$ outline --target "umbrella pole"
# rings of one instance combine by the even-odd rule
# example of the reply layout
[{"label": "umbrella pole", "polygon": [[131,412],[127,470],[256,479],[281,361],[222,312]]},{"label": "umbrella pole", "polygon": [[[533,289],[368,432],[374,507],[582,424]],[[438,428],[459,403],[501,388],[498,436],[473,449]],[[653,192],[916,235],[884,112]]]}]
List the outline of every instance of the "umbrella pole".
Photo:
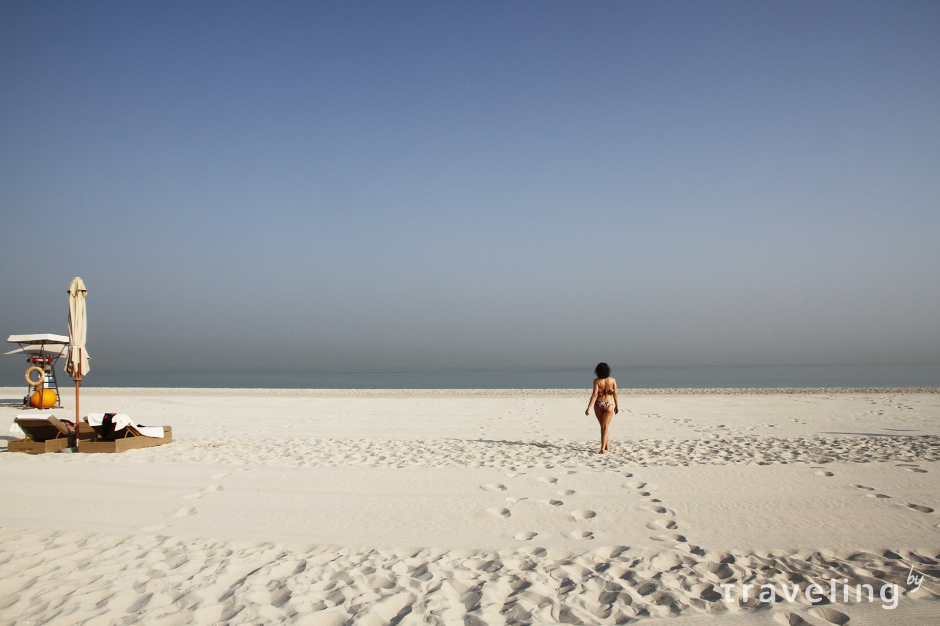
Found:
[{"label": "umbrella pole", "polygon": [[76,452],[79,450],[79,417],[80,413],[79,404],[79,392],[81,381],[80,371],[75,378],[76,392],[76,415],[74,431]]}]

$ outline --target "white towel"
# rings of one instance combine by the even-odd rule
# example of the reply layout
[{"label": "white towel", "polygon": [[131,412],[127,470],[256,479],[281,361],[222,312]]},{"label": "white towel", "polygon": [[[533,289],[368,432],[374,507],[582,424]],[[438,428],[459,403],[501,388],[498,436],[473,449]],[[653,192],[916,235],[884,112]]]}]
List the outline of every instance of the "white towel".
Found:
[{"label": "white towel", "polygon": [[[164,427],[152,427],[138,426],[125,414],[115,414],[112,419],[115,431],[125,428],[129,425],[133,425],[140,434],[147,437],[160,438],[164,437]],[[93,413],[87,415],[85,419],[88,424],[92,426],[101,426],[105,415],[104,413]]]},{"label": "white towel", "polygon": [[[112,419],[114,426],[114,430],[119,430],[133,423],[127,414],[115,414]],[[104,413],[93,413],[87,415],[86,420],[89,425],[94,426],[101,426],[103,422],[105,415]]]}]

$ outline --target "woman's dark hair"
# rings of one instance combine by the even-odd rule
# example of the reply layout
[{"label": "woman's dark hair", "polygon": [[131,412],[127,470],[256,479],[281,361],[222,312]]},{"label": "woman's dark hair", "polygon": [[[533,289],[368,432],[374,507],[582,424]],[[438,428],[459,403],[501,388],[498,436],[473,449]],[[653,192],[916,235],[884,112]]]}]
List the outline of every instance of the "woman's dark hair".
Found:
[{"label": "woman's dark hair", "polygon": [[610,375],[610,368],[608,364],[601,362],[596,366],[595,371],[594,369],[597,378],[608,378]]}]

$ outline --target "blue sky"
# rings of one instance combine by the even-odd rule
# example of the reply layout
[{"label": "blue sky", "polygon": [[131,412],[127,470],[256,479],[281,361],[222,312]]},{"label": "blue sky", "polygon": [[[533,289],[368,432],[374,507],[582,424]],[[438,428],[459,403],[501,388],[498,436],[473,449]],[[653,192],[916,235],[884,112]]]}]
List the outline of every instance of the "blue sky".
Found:
[{"label": "blue sky", "polygon": [[[0,280],[0,330],[5,333],[66,332],[66,286],[80,275],[89,289],[89,348],[94,364],[273,367],[288,359],[318,369],[578,365],[605,360],[622,365],[940,363],[940,4],[933,2],[647,2],[107,3],[7,2],[0,4]],[[3,366],[19,375],[20,360],[5,356]]]}]

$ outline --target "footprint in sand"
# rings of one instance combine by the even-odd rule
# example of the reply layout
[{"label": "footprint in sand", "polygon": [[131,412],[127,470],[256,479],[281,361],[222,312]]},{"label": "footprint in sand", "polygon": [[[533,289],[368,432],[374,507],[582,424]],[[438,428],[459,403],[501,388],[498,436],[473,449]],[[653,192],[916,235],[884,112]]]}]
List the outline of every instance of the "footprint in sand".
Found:
[{"label": "footprint in sand", "polygon": [[671,542],[685,542],[688,540],[685,536],[678,534],[663,534],[661,535],[652,536],[649,538],[656,541]]},{"label": "footprint in sand", "polygon": [[538,534],[535,532],[522,532],[515,535],[513,539],[519,540],[528,541],[534,538]]},{"label": "footprint in sand", "polygon": [[621,475],[625,478],[629,478],[633,477],[633,474],[628,472],[624,473]]},{"label": "footprint in sand", "polygon": [[215,474],[210,476],[211,479],[215,480],[219,480],[228,476],[230,474],[226,473],[218,473],[220,474]]},{"label": "footprint in sand", "polygon": [[561,490],[557,492],[559,495],[566,496],[574,495],[576,491],[572,490]]},{"label": "footprint in sand", "polygon": [[500,491],[504,491],[507,489],[506,486],[499,483],[489,483],[491,484],[484,485],[480,487],[481,489],[492,492]]},{"label": "footprint in sand", "polygon": [[147,527],[140,529],[144,532],[157,532],[161,530],[165,529],[169,527],[169,525],[162,524],[160,525],[156,525]]},{"label": "footprint in sand", "polygon": [[628,486],[634,489],[641,489],[646,486],[647,483],[638,481],[634,481],[627,483]]},{"label": "footprint in sand", "polygon": [[544,483],[551,484],[557,483],[558,479],[553,477],[542,477],[538,478],[539,481]]},{"label": "footprint in sand", "polygon": [[889,498],[891,497],[885,494],[875,493],[870,493],[865,495],[867,496],[865,497],[876,498]]},{"label": "footprint in sand", "polygon": [[648,505],[645,505],[640,508],[642,508],[649,511],[660,514],[670,514],[671,512],[667,509],[659,505],[652,504]]},{"label": "footprint in sand", "polygon": [[851,487],[864,490],[870,491],[874,491],[874,488],[866,486],[859,484],[851,484],[853,485],[848,485]]},{"label": "footprint in sand", "polygon": [[586,531],[576,531],[571,533],[571,536],[576,539],[585,540],[593,540],[594,536],[592,532]]},{"label": "footprint in sand", "polygon": [[191,516],[196,514],[196,510],[195,507],[183,507],[176,511],[173,517],[179,517],[179,518]]},{"label": "footprint in sand", "polygon": [[815,608],[810,608],[808,612],[815,617],[821,619],[830,624],[841,625],[850,621],[850,618],[845,614],[830,607],[813,607]]},{"label": "footprint in sand", "polygon": [[831,472],[827,471],[817,471],[813,473],[818,476],[831,477],[835,475]]},{"label": "footprint in sand", "polygon": [[208,486],[203,488],[201,491],[204,492],[218,492],[223,491],[223,487],[219,486]]},{"label": "footprint in sand", "polygon": [[925,506],[913,504],[907,503],[909,504],[905,504],[906,507],[919,512],[924,513],[932,513],[934,510],[931,508]]},{"label": "footprint in sand", "polygon": [[525,474],[517,472],[513,472],[506,475],[509,478],[514,478]]},{"label": "footprint in sand", "polygon": [[498,507],[492,507],[487,509],[487,511],[496,515],[506,518],[510,517],[511,513],[509,509]]},{"label": "footprint in sand", "polygon": [[597,513],[591,510],[582,509],[584,510],[576,510],[571,512],[571,514],[576,520],[583,521],[589,520],[597,516]]},{"label": "footprint in sand", "polygon": [[907,471],[915,473],[928,473],[927,470],[924,470],[920,468],[913,467],[909,467],[904,469],[908,470]]},{"label": "footprint in sand", "polygon": [[646,581],[648,582],[643,583],[636,587],[634,591],[641,596],[645,597],[650,595],[654,593],[658,588],[657,584],[651,581]]},{"label": "footprint in sand", "polygon": [[543,499],[545,500],[540,500],[540,502],[551,505],[552,506],[560,506],[564,504],[563,501],[552,499]]},{"label": "footprint in sand", "polygon": [[192,493],[194,494],[189,494],[185,496],[184,495],[184,499],[191,500],[193,500],[201,498],[204,494],[202,493]]},{"label": "footprint in sand", "polygon": [[809,626],[808,622],[807,622],[797,614],[789,612],[782,612],[774,615],[774,620],[778,623],[784,626]]},{"label": "footprint in sand", "polygon": [[[661,529],[665,529],[670,530],[678,528],[676,524],[673,520],[667,518],[658,520],[652,523],[653,529],[657,527]],[[647,526],[650,527],[650,525]]]}]

